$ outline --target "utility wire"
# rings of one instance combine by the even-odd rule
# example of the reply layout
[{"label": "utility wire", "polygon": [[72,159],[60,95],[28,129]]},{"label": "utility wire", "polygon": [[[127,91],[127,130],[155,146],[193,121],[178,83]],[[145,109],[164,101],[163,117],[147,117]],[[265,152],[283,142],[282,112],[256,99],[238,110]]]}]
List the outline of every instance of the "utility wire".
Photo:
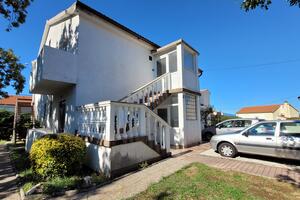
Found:
[{"label": "utility wire", "polygon": [[300,62],[300,59],[292,59],[294,60],[289,60],[274,62],[265,63],[252,65],[236,66],[232,67],[218,68],[208,68],[204,69],[205,72],[209,71],[213,71],[228,70],[244,69],[253,68],[258,68],[269,67],[275,65],[290,63]]}]

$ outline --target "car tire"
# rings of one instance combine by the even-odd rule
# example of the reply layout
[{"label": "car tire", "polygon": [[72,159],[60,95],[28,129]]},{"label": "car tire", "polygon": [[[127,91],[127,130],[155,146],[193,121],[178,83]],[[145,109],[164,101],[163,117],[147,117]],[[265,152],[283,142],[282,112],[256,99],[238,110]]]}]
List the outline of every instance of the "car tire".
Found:
[{"label": "car tire", "polygon": [[231,144],[227,142],[223,142],[225,143],[221,143],[218,148],[218,151],[221,155],[225,157],[229,157],[234,158],[236,156],[237,152],[236,148]]}]

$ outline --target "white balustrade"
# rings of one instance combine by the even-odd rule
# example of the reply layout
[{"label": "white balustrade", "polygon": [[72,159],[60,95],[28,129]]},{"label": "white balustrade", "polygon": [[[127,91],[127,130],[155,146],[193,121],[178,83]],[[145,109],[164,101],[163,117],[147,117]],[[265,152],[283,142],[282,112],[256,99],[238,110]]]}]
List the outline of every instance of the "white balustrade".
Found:
[{"label": "white balustrade", "polygon": [[119,101],[123,102],[132,103],[144,104],[150,107],[150,103],[153,102],[161,95],[172,89],[171,76],[172,73],[167,73],[155,79],[149,83],[140,88],[136,90],[126,97],[125,97]]},{"label": "white balustrade", "polygon": [[78,107],[78,132],[80,135],[87,136],[108,141],[112,141],[137,137],[147,136],[149,141],[150,140],[154,141],[156,145],[160,145],[162,149],[169,151],[170,145],[170,136],[169,136],[171,127],[162,119],[144,105],[140,104],[136,104],[117,102],[106,101],[104,102],[100,102],[96,104],[90,104]]}]

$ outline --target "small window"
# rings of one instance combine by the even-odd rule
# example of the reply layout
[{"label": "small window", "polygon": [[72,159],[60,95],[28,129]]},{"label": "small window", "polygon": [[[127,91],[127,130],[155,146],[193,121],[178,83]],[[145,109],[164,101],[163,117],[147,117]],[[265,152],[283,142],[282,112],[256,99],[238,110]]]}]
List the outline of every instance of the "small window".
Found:
[{"label": "small window", "polygon": [[248,127],[252,125],[252,121],[250,120],[245,120],[245,127]]},{"label": "small window", "polygon": [[248,130],[248,135],[255,136],[274,136],[275,134],[276,123],[263,123],[259,124]]},{"label": "small window", "polygon": [[178,106],[176,105],[177,106],[172,106],[170,107],[171,121],[171,126],[174,127],[179,127],[179,123],[178,110]]},{"label": "small window", "polygon": [[157,77],[158,77],[166,73],[166,58],[163,58],[157,61]]},{"label": "small window", "polygon": [[177,53],[176,51],[169,54],[169,71],[172,72],[176,72],[177,70]]},{"label": "small window", "polygon": [[186,119],[189,120],[197,120],[197,112],[196,97],[197,96],[193,95],[186,94],[185,96],[186,112]]},{"label": "small window", "polygon": [[186,50],[184,50],[184,67],[189,70],[194,71],[195,66],[193,65],[195,65],[194,62],[194,58],[193,54]]},{"label": "small window", "polygon": [[171,104],[178,104],[178,94],[172,94],[171,99]]},{"label": "small window", "polygon": [[290,136],[300,138],[300,122],[283,122],[285,123],[281,123],[280,128],[280,136],[288,136],[286,137]]}]

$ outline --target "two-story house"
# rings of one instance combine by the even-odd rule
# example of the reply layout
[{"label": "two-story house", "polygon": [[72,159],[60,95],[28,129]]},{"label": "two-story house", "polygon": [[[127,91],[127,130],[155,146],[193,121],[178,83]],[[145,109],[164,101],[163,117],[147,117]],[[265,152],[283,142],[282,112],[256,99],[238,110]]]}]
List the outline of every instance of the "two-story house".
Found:
[{"label": "two-story house", "polygon": [[64,132],[75,133],[85,139],[89,145],[90,163],[94,169],[111,172],[148,159],[153,159],[169,152],[170,146],[179,147],[186,147],[201,143],[200,98],[197,59],[199,53],[182,39],[163,46],[158,45],[81,2],[77,1],[70,7],[47,21],[40,46],[37,59],[32,62],[32,69],[30,83],[30,89],[33,94],[33,100],[36,118],[42,122],[44,127],[55,132]]}]

